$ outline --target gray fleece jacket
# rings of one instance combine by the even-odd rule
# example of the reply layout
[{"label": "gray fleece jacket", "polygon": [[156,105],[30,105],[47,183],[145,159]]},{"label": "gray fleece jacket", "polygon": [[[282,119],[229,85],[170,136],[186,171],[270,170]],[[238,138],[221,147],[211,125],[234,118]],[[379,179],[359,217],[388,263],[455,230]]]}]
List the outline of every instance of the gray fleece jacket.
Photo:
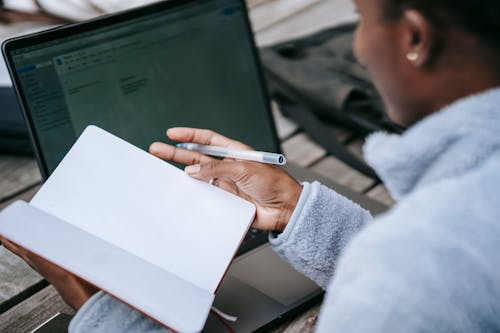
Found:
[{"label": "gray fleece jacket", "polygon": [[[325,332],[500,332],[500,87],[462,100],[419,122],[402,136],[379,133],[370,136],[365,146],[365,157],[378,173],[393,196],[399,202],[390,211],[374,220],[369,213],[354,203],[318,183],[305,184],[297,207],[285,231],[271,240],[274,250],[295,267],[327,290],[317,330]],[[71,323],[70,332],[166,332],[161,327],[103,293],[99,293],[83,306]]]}]

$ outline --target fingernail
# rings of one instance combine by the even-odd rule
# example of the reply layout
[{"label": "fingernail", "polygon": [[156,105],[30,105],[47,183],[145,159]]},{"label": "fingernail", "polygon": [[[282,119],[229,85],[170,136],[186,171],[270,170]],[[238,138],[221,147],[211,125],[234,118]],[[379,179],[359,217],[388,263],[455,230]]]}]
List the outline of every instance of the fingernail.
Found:
[{"label": "fingernail", "polygon": [[158,143],[152,143],[149,148],[149,152],[153,154],[157,153],[159,152],[159,148],[157,144]]},{"label": "fingernail", "polygon": [[188,175],[193,175],[199,173],[201,169],[201,165],[199,164],[195,165],[186,166],[185,171]]},{"label": "fingernail", "polygon": [[166,130],[166,133],[167,137],[170,137],[172,130],[176,128],[174,127],[172,128],[170,128]]}]

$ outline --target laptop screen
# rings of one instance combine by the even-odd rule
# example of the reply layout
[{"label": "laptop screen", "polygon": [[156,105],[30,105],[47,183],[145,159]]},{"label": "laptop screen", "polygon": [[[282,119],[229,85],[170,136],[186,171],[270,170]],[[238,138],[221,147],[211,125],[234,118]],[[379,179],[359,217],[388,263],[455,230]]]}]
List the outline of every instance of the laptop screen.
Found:
[{"label": "laptop screen", "polygon": [[44,33],[17,48],[15,43],[5,51],[17,76],[17,83],[37,145],[39,157],[47,175],[52,172],[87,125],[94,124],[146,150],[153,141],[165,141],[165,130],[174,126],[183,126],[209,128],[247,143],[260,150],[273,151],[279,150],[266,94],[264,90],[250,30],[243,1],[225,0],[198,0],[194,1],[169,1],[116,16],[78,25],[75,29],[66,28]]}]

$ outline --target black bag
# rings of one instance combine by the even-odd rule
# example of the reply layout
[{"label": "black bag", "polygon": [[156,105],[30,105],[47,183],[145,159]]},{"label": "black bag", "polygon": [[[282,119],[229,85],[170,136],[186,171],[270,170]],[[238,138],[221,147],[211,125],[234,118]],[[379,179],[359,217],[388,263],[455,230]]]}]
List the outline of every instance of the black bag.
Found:
[{"label": "black bag", "polygon": [[306,37],[281,43],[261,50],[260,54],[272,98],[278,102],[284,114],[296,120],[310,136],[330,153],[357,170],[376,179],[377,177],[373,170],[336,140],[331,131],[323,122],[344,126],[363,136],[375,131],[401,132],[403,130],[391,122],[384,111],[383,103],[371,81],[369,74],[356,60],[352,51],[352,41],[356,24],[348,24],[324,30]]}]

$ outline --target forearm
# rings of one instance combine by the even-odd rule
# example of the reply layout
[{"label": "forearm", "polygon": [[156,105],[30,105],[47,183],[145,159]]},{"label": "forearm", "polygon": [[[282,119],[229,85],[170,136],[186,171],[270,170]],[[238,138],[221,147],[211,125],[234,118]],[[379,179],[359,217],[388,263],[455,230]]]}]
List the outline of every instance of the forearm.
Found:
[{"label": "forearm", "polygon": [[71,322],[69,329],[69,333],[85,333],[89,332],[98,333],[116,332],[127,333],[143,332],[144,333],[170,333],[170,331],[146,317],[140,313],[126,305],[116,300],[103,292],[99,292],[86,302],[82,308],[78,312]]},{"label": "forearm", "polygon": [[298,270],[325,288],[333,275],[337,261],[347,243],[366,223],[372,220],[371,214],[355,203],[322,185],[316,182],[311,184],[305,183],[300,199],[291,219],[283,233],[276,237],[271,234],[270,241],[275,251],[294,266]]}]

